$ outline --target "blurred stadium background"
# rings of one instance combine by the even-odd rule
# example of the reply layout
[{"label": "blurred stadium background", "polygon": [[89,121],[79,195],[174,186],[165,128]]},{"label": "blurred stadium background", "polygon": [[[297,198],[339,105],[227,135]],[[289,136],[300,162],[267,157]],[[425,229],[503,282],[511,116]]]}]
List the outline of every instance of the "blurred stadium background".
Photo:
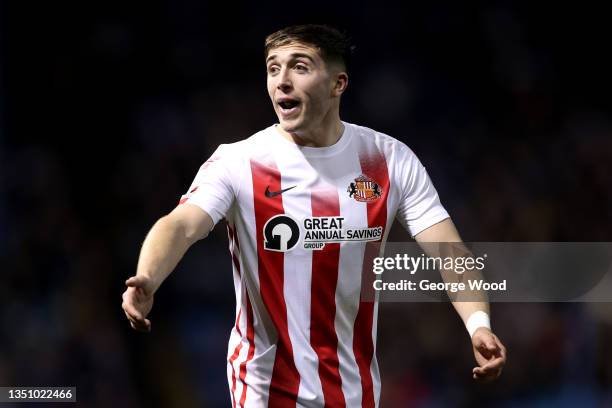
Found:
[{"label": "blurred stadium background", "polygon": [[[225,228],[217,227],[210,238],[197,244],[157,295],[151,335],[132,332],[120,307],[124,279],[134,273],[140,244],[153,222],[175,206],[199,167],[219,144],[239,140],[276,121],[265,91],[263,36],[290,23],[333,23],[350,32],[358,48],[342,107],[342,119],[378,129],[404,141],[420,156],[465,241],[612,241],[612,90],[608,14],[581,2],[570,5],[501,1],[480,2],[467,6],[460,2],[418,2],[397,11],[380,2],[357,2],[338,5],[318,0],[298,4],[216,3],[194,0],[154,2],[83,2],[78,4],[2,2],[0,19],[0,385],[76,385],[80,407],[220,407],[230,405],[225,374],[226,343],[233,320],[234,302]],[[378,353],[383,382],[382,407],[491,406],[569,407],[612,406],[612,306],[608,304],[493,304],[493,327],[509,349],[509,361],[501,380],[489,386],[474,385],[470,375],[473,362],[468,336],[449,304],[385,304],[380,307]],[[408,235],[394,228],[392,240],[406,239]]]}]

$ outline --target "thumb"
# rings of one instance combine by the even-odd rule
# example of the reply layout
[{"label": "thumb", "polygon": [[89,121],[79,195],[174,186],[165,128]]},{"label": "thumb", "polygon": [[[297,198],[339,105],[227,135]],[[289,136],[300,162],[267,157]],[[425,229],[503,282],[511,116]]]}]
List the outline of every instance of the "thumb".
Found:
[{"label": "thumb", "polygon": [[142,276],[133,276],[128,279],[127,279],[125,283],[128,287],[143,288],[146,286],[147,282],[148,279]]}]

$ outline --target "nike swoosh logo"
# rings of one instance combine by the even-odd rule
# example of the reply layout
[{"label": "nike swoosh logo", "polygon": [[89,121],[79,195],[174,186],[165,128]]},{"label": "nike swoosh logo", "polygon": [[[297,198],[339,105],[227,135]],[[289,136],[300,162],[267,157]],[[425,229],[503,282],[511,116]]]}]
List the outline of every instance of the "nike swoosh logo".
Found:
[{"label": "nike swoosh logo", "polygon": [[265,196],[269,198],[275,197],[291,189],[297,187],[295,186],[294,186],[280,190],[281,191],[273,191],[273,192],[269,190],[269,186],[267,186],[265,192]]}]

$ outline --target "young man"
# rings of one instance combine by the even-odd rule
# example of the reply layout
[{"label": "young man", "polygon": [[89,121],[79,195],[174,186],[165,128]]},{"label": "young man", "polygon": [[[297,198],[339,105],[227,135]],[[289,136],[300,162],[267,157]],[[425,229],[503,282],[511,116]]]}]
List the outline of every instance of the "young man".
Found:
[{"label": "young man", "polygon": [[[377,407],[381,388],[375,352],[378,303],[361,300],[363,265],[368,263],[367,247],[384,241],[395,216],[419,242],[457,242],[461,240],[423,166],[408,147],[387,135],[339,120],[340,99],[348,84],[346,64],[351,49],[345,35],[327,26],[307,25],[286,28],[267,37],[265,45],[268,93],[280,122],[237,143],[221,145],[199,171],[179,206],[155,224],[143,244],[135,277],[128,278],[122,306],[133,328],[149,332],[152,323],[146,318],[152,307],[154,293],[193,243],[202,238],[223,218],[227,221],[237,303],[235,325],[230,336],[228,355],[228,377],[233,406],[260,407],[319,406]],[[487,302],[454,302],[454,306],[469,329],[478,366],[473,369],[473,377],[481,381],[498,377],[505,362],[505,348],[489,327]]]}]

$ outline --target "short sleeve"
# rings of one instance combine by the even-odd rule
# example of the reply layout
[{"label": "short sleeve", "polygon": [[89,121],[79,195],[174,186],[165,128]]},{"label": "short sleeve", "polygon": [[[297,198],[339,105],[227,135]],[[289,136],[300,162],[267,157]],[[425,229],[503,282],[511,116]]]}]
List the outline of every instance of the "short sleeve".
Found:
[{"label": "short sleeve", "polygon": [[414,153],[404,144],[400,144],[398,151],[398,159],[396,162],[397,170],[396,174],[398,178],[396,181],[401,187],[401,196],[396,217],[399,221],[413,237],[420,232],[437,223],[449,217],[447,212],[442,205],[437,192],[425,168]]},{"label": "short sleeve", "polygon": [[210,215],[215,225],[222,219],[226,217],[227,213],[235,200],[238,182],[236,179],[235,171],[232,173],[232,161],[234,158],[228,145],[220,145],[212,155],[200,168],[187,192],[180,199],[179,204],[188,203],[198,206]]}]

